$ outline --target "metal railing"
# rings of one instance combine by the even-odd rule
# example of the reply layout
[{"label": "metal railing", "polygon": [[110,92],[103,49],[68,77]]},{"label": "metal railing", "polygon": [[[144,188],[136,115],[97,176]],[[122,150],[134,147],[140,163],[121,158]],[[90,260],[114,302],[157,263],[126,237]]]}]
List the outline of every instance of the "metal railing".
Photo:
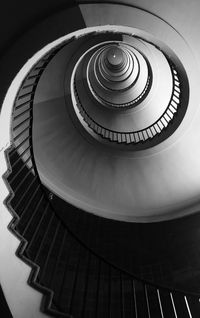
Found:
[{"label": "metal railing", "polygon": [[[119,318],[185,318],[198,318],[200,314],[200,305],[198,296],[188,294],[158,286],[136,278],[111,264],[88,248],[64,225],[55,212],[39,178],[34,161],[34,155],[32,145],[32,121],[34,120],[32,111],[34,95],[40,76],[48,63],[57,51],[52,51],[38,62],[26,77],[18,93],[13,110],[12,127],[13,142],[11,148],[6,151],[8,162],[8,171],[4,177],[11,193],[6,202],[13,216],[12,221],[9,226],[13,233],[19,237],[21,242],[16,253],[24,261],[32,266],[32,271],[28,281],[31,286],[43,292],[44,296],[41,307],[44,312],[56,317]],[[174,72],[174,77],[177,81],[177,88],[179,83]]]}]

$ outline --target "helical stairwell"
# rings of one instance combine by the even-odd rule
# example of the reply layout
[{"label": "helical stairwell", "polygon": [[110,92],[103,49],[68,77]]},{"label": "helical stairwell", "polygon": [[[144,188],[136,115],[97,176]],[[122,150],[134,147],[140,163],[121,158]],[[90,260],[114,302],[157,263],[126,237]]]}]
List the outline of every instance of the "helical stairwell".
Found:
[{"label": "helical stairwell", "polygon": [[[199,203],[194,189],[198,175],[191,177],[188,193],[180,178],[187,165],[182,160],[186,140],[181,137],[185,127],[190,127],[197,113],[194,104],[197,94],[198,80],[198,69],[189,46],[180,34],[162,19],[144,10],[135,7],[118,4],[80,4],[80,9],[86,24],[82,30],[78,30],[54,42],[34,62],[24,78],[16,94],[12,108],[11,133],[11,145],[5,152],[9,171],[3,176],[11,195],[6,200],[6,205],[14,218],[8,227],[21,241],[16,254],[32,268],[28,283],[44,295],[40,308],[45,314],[55,317],[128,318],[132,317],[139,318],[198,317],[200,312],[198,282],[189,270],[185,254],[193,260],[191,230],[196,238],[198,234]],[[113,17],[111,24],[109,13],[112,6],[122,14],[118,25]],[[161,38],[159,28],[155,29],[154,24],[162,28],[162,34],[171,36]],[[183,246],[179,246],[181,234],[185,233]],[[175,170],[176,174],[172,185],[168,183]],[[146,29],[142,28],[142,19],[146,19]],[[157,247],[158,233],[163,236]],[[188,133],[190,138],[194,133],[191,129]],[[156,270],[161,267],[161,276]],[[176,252],[179,257],[173,261]],[[175,197],[173,189],[178,189]]]}]

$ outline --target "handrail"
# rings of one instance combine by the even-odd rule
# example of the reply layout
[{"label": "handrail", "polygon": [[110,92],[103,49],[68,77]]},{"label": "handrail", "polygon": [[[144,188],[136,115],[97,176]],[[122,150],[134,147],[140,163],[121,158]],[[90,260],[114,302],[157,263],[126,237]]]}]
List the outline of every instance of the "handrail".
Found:
[{"label": "handrail", "polygon": [[[40,220],[34,233],[35,236],[30,239],[32,243],[40,228],[43,216],[44,220],[47,214],[51,215],[48,225],[44,230],[43,239],[45,240],[44,233],[47,237],[52,224],[56,225],[52,243],[55,243],[59,236],[58,227],[63,233],[61,249],[56,257],[56,265],[61,255],[63,246],[68,246],[64,244],[66,240],[67,234],[71,244],[76,244],[79,251],[76,261],[76,275],[73,284],[70,307],[72,307],[75,290],[78,280],[79,266],[82,261],[81,256],[82,248],[88,256],[86,267],[86,283],[84,293],[85,301],[88,290],[88,282],[92,255],[98,260],[98,266],[96,267],[97,283],[97,295],[99,298],[100,283],[102,283],[103,264],[109,268],[109,284],[112,284],[112,272],[116,269],[120,286],[120,292],[124,298],[124,284],[127,282],[132,282],[132,289],[131,294],[135,303],[135,313],[137,317],[143,318],[138,311],[139,300],[136,299],[143,293],[140,288],[136,290],[136,284],[140,284],[144,289],[144,294],[142,299],[146,301],[147,310],[149,318],[151,318],[151,306],[148,288],[152,287],[155,291],[157,296],[153,298],[158,301],[161,318],[165,317],[162,303],[163,301],[161,292],[166,291],[171,300],[171,305],[176,315],[175,301],[172,296],[177,293],[185,302],[186,309],[190,318],[191,318],[191,310],[188,299],[194,296],[199,298],[199,295],[165,287],[133,276],[133,275],[119,268],[114,264],[110,263],[87,246],[69,229],[65,228],[63,224],[57,216],[41,182],[34,159],[34,155],[32,145],[32,134],[33,108],[33,97],[39,80],[46,66],[55,55],[60,48],[48,54],[43,58],[44,62],[40,68],[36,65],[41,64],[41,59],[33,68],[29,73],[23,82],[18,92],[15,103],[13,113],[12,131],[13,137],[13,145],[6,151],[8,160],[8,171],[4,177],[9,185],[10,195],[6,203],[14,217],[9,226],[13,233],[21,239],[21,244],[17,252],[18,256],[30,264],[33,268],[29,283],[36,288],[40,288],[47,297],[45,310],[53,315],[61,314],[64,318],[68,316],[63,308],[59,308],[59,304],[55,304],[58,311],[50,307],[53,305],[54,290],[49,286],[43,285],[41,280],[44,275],[43,269],[47,267],[51,256],[54,245],[50,245],[47,255],[44,255],[47,261],[43,262],[44,268],[41,267],[36,256],[33,260],[29,257],[32,246],[26,238],[31,221],[27,224],[21,226],[23,230],[19,231],[20,217],[13,208],[13,202],[15,195],[12,183],[15,178],[22,181],[21,176],[23,170],[27,170],[23,176],[30,177],[24,193],[24,198],[20,194],[21,199],[16,206],[19,207],[26,196],[30,195],[29,191],[35,182],[37,187],[31,194],[31,198],[39,191],[44,194],[40,194],[40,204],[37,203],[32,218],[38,217],[38,209],[41,209],[42,214]],[[30,95],[29,110],[23,111],[23,107],[28,105],[20,97],[21,104],[17,103],[23,90],[35,69],[39,70],[38,75],[36,76],[30,92],[26,97]],[[22,124],[24,122],[23,115],[29,113],[29,124],[25,130]],[[180,83],[175,70],[173,71],[174,77],[174,87],[178,88]],[[23,167],[19,170],[14,166],[19,164],[21,159],[23,162]],[[21,142],[17,141],[19,136],[21,137],[28,130],[28,136],[25,135]],[[27,154],[31,159],[31,167],[27,166]],[[16,134],[16,130],[22,126],[22,132]],[[110,297],[112,292],[111,285],[109,285],[109,296]],[[15,111],[20,109],[21,113],[15,116]],[[25,142],[29,143],[25,150],[23,146]],[[22,120],[15,126],[15,120]],[[85,311],[85,302],[82,311]],[[17,184],[19,189],[22,184]],[[122,312],[122,318],[126,315]],[[40,248],[44,247],[41,242]],[[98,304],[96,308],[96,314],[98,309]],[[31,179],[31,172],[34,172]],[[51,222],[55,219],[55,224]],[[71,249],[71,245],[69,243],[69,249]],[[197,303],[199,299],[194,299]],[[17,175],[14,174],[17,169]],[[109,306],[111,306],[109,297]],[[168,107],[172,106],[171,103]],[[38,256],[40,251],[38,250]]]}]

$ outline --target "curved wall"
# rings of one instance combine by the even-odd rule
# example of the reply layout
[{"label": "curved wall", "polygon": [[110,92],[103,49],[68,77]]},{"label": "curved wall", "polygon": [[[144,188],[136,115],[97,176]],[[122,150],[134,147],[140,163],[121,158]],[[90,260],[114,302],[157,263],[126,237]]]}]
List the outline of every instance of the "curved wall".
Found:
[{"label": "curved wall", "polygon": [[[5,206],[1,206],[1,215],[5,222],[1,222],[2,228],[1,232],[2,242],[6,242],[3,248],[1,246],[1,257],[2,261],[1,272],[1,278],[6,296],[16,317],[29,317],[30,314],[34,317],[39,317],[39,310],[41,295],[35,293],[35,291],[29,290],[30,294],[29,302],[28,299],[26,284],[27,278],[30,271],[28,267],[21,263],[15,256],[15,251],[19,243],[9,232],[7,228],[8,223],[11,219]],[[3,100],[6,91],[15,75],[26,61],[38,50],[53,39],[65,34],[69,27],[73,25],[72,20],[65,20],[65,13],[63,10],[63,14],[57,16],[61,22],[55,27],[56,18],[50,20],[23,37],[9,49],[6,55],[0,61],[2,81],[1,100]],[[164,18],[175,26],[179,31],[183,32],[188,44],[192,47],[193,53],[195,57],[195,62],[199,62],[199,44],[196,40],[196,31],[199,27],[198,12],[198,3],[195,1],[164,1],[157,1],[145,2],[141,1],[135,3],[140,6],[144,6],[158,15],[162,14]],[[3,168],[2,173],[5,171],[5,161],[3,157],[3,150],[7,148],[10,142],[10,137],[9,132],[5,136],[5,129],[3,133],[4,138],[1,141],[1,152],[3,160],[1,166]],[[198,167],[198,158],[191,155],[192,159],[193,167]],[[197,131],[198,127],[198,116],[191,119]],[[24,292],[21,292],[21,297],[15,297],[21,287],[17,284],[20,283]],[[194,247],[199,245],[198,238],[194,237]],[[195,143],[198,144],[198,135],[195,135]],[[25,307],[25,301],[32,306]],[[190,138],[188,144],[191,150]],[[40,33],[41,38],[38,38],[38,33]],[[190,9],[190,13],[188,13],[188,6]],[[187,17],[188,24],[185,23]],[[17,277],[21,277],[21,282]],[[4,187],[3,182],[0,186]],[[195,186],[199,187],[198,182]],[[8,103],[13,102],[10,99]],[[5,123],[0,126],[4,127]],[[33,38],[38,40],[33,41]],[[65,22],[69,23],[67,26]],[[22,278],[22,271],[24,275]],[[62,24],[62,27],[58,27]],[[8,249],[10,252],[8,255]],[[26,294],[27,298],[24,297]],[[24,311],[22,312],[22,307]]]}]

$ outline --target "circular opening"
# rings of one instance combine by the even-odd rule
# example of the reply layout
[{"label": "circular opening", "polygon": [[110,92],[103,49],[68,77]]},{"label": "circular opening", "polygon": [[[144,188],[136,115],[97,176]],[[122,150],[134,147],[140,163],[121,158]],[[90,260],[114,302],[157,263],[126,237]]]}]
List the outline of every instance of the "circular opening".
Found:
[{"label": "circular opening", "polygon": [[109,48],[107,52],[106,53],[106,58],[111,69],[112,68],[120,68],[123,64],[125,59],[123,50],[117,46],[112,46],[114,47]]}]

